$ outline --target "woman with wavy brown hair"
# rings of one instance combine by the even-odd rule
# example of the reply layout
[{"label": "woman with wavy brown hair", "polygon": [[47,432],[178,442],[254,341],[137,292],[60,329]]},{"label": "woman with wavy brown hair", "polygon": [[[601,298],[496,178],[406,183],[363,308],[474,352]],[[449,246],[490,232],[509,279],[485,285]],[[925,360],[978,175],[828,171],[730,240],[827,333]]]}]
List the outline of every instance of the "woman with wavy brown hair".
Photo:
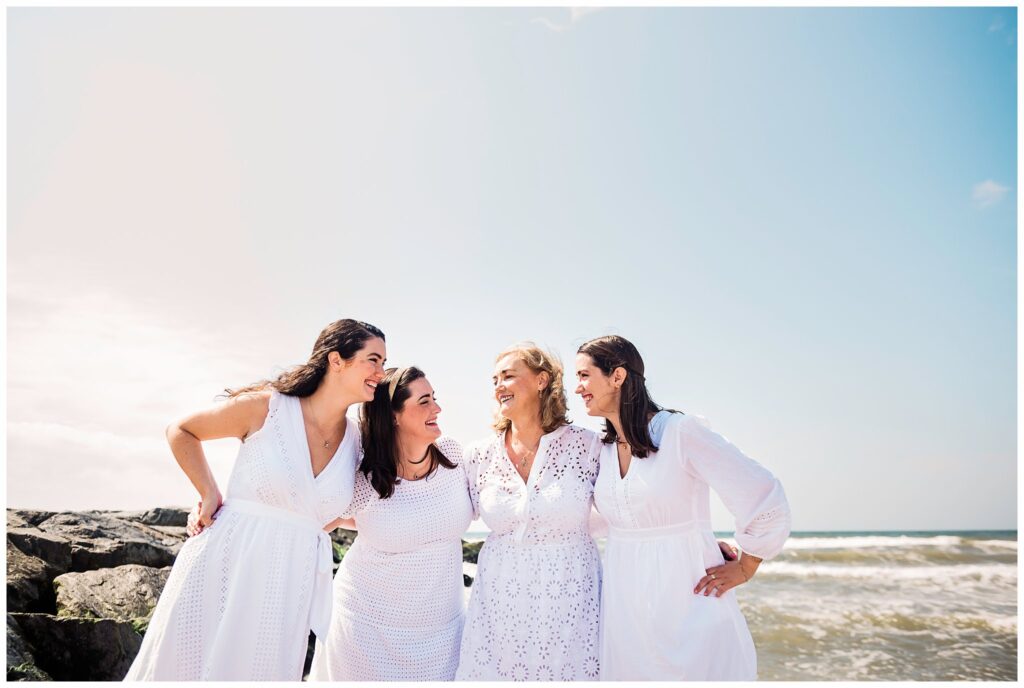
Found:
[{"label": "woman with wavy brown hair", "polygon": [[456,678],[460,680],[595,680],[599,675],[598,640],[600,573],[598,552],[588,527],[601,444],[597,433],[572,425],[567,417],[562,365],[554,356],[529,342],[508,348],[497,356],[493,379],[497,410],[493,436],[468,448],[463,457],[478,514],[491,530],[479,554],[477,574],[471,591]]},{"label": "woman with wavy brown hair", "polygon": [[[358,434],[345,419],[350,405],[371,400],[384,372],[386,353],[383,332],[368,323],[347,319],[331,323],[319,334],[308,362],[284,373],[276,379],[229,391],[227,401],[169,425],[167,435],[172,453],[200,495],[199,521],[178,555],[126,680],[301,680],[309,631],[323,638],[330,622],[332,547],[323,528],[347,508],[352,497],[355,468],[360,452]],[[237,437],[242,443],[223,500],[202,449],[201,441]]]},{"label": "woman with wavy brown hair", "polygon": [[345,556],[334,579],[333,615],[327,640],[318,639],[309,679],[313,681],[447,681],[455,677],[463,619],[462,536],[474,515],[458,442],[443,436],[437,422],[440,409],[429,381],[419,368],[388,369],[372,401],[362,406],[360,430],[365,454],[355,479],[353,497],[344,515],[360,533]]}]

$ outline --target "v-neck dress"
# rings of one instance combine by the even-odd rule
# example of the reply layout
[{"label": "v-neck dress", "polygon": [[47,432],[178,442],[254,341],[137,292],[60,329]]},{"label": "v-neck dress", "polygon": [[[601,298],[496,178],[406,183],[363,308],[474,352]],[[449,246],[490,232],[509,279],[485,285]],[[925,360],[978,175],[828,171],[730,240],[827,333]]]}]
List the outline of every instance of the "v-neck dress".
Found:
[{"label": "v-neck dress", "polygon": [[350,420],[343,441],[327,466],[314,478],[299,398],[272,392],[265,425],[243,441],[229,480],[225,500],[213,524],[183,545],[158,602],[138,654],[125,680],[301,680],[310,629],[322,638],[330,625],[331,605],[332,546],[322,527],[344,512],[352,498],[355,467],[360,452],[357,425]]},{"label": "v-neck dress", "polygon": [[457,680],[596,680],[599,674],[598,635],[600,580],[599,552],[589,531],[589,518],[601,444],[596,432],[568,424],[542,436],[528,479],[525,484],[506,452],[503,432],[466,450],[464,457],[472,494],[480,517],[491,530],[479,552],[477,574],[473,583],[462,638]]},{"label": "v-neck dress", "polygon": [[713,488],[736,519],[735,538],[743,551],[767,560],[780,553],[790,530],[790,510],[781,484],[772,474],[693,416],[662,411],[653,418],[649,428],[658,450],[644,458],[632,457],[626,475],[622,478],[615,444],[604,445],[595,493],[596,506],[611,525],[605,548],[601,622],[601,680],[754,680],[757,674],[755,646],[732,589],[719,597],[694,594],[693,589],[709,567],[724,563],[710,521],[709,490]]},{"label": "v-neck dress", "polygon": [[345,556],[334,579],[333,621],[327,642],[317,641],[309,681],[450,681],[455,677],[464,615],[462,537],[474,516],[460,444],[443,436],[434,443],[455,467],[438,466],[428,477],[412,481],[398,481],[391,496],[382,500],[363,471],[356,472],[353,501],[344,515],[354,518],[359,534]]}]

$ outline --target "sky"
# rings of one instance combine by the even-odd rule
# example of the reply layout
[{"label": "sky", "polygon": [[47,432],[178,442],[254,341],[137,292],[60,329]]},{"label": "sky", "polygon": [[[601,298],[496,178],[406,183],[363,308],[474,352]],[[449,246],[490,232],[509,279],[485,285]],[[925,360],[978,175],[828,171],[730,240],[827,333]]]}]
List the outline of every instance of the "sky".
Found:
[{"label": "sky", "polygon": [[[495,353],[515,341],[532,339],[561,355],[571,392],[575,349],[589,338],[615,332],[633,341],[644,356],[650,390],[659,404],[696,414],[781,478],[790,501],[795,531],[1016,528],[1017,16],[1014,7],[885,9],[737,8],[157,9],[8,8],[7,15],[7,505],[58,510],[186,505],[196,498],[162,438],[167,423],[214,402],[218,393],[305,361],[321,327],[341,317],[365,319],[386,331],[389,363],[423,367],[438,394],[444,431],[465,443],[485,437],[494,405],[490,380]],[[205,445],[224,489],[238,442],[225,439]],[[571,394],[572,420],[598,429]],[[715,529],[731,530],[731,516],[715,502]]]}]

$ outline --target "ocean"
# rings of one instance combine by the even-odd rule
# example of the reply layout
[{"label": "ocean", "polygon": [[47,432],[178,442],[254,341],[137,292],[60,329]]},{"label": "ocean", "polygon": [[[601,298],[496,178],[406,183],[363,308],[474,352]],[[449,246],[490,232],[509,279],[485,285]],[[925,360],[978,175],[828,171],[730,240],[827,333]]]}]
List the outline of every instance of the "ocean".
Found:
[{"label": "ocean", "polygon": [[[1010,681],[1017,680],[1017,531],[963,531],[959,532],[797,532],[792,535],[782,555],[762,565],[753,581],[735,591],[757,646],[760,680],[977,680]],[[471,540],[484,537],[487,533],[466,533]],[[732,542],[729,534],[720,532],[719,538]]]}]

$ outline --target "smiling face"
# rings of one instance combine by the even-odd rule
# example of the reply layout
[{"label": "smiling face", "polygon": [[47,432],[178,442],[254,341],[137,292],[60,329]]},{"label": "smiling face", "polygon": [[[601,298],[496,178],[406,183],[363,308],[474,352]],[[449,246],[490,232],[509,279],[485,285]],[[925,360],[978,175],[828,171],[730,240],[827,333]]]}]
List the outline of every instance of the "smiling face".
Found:
[{"label": "smiling face", "polygon": [[517,355],[509,354],[497,360],[492,378],[495,399],[498,403],[498,411],[500,415],[511,420],[517,418],[527,418],[540,415],[540,392],[548,385],[548,374],[544,372],[534,373]]},{"label": "smiling face", "polygon": [[337,352],[333,352],[329,355],[330,367],[339,377],[343,389],[354,398],[360,401],[372,401],[377,385],[384,376],[384,364],[386,360],[386,349],[384,340],[377,337],[373,337],[365,341],[363,348],[358,351],[348,360],[344,360]]},{"label": "smiling face", "polygon": [[423,442],[431,443],[442,435],[436,419],[442,408],[437,403],[433,388],[424,376],[411,382],[408,386],[409,396],[405,401],[400,411],[394,414],[395,421],[400,443],[406,445]]},{"label": "smiling face", "polygon": [[621,394],[620,384],[616,385],[615,370],[612,375],[605,375],[594,363],[589,355],[581,353],[576,356],[575,364],[578,383],[575,392],[581,396],[589,416],[606,417],[618,414]]}]

